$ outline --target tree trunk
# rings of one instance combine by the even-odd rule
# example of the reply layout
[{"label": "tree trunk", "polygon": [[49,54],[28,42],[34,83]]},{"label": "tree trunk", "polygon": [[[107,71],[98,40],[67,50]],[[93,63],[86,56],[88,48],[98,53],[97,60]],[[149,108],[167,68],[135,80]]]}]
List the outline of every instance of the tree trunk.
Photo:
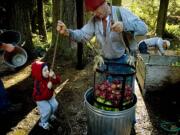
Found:
[{"label": "tree trunk", "polygon": [[[59,36],[59,34],[56,30],[57,22],[59,20],[63,21],[67,26],[69,28],[76,28],[73,26],[76,26],[76,15],[75,0],[53,0],[53,16],[52,33],[52,47],[50,48],[53,48],[56,43],[57,36]],[[76,49],[75,51],[73,48],[77,47],[74,45],[73,44],[71,48],[71,43],[68,37],[60,36],[58,42],[57,41],[58,46],[57,51],[57,55],[59,55],[59,57],[57,56],[59,59],[63,57],[63,58],[67,59],[72,60],[74,61]]]},{"label": "tree trunk", "polygon": [[0,4],[0,29],[7,29],[8,28],[7,23],[4,22],[8,22],[7,17],[7,2],[4,0],[5,1],[1,1]]},{"label": "tree trunk", "polygon": [[26,43],[23,47],[27,52],[29,56],[30,59],[32,55],[32,53],[33,47],[31,31],[30,26],[30,16],[29,14],[32,9],[32,5],[31,1],[27,0],[16,0],[10,1],[12,0],[7,0],[7,6],[6,8],[8,21],[6,22],[9,29],[12,29],[20,32],[21,34],[21,42],[26,41]]},{"label": "tree trunk", "polygon": [[160,6],[158,16],[156,30],[157,36],[158,36],[162,37],[164,33],[165,27],[167,16],[167,12],[168,8],[169,0],[160,0]]},{"label": "tree trunk", "polygon": [[117,6],[121,6],[122,4],[122,0],[112,0],[112,5]]},{"label": "tree trunk", "polygon": [[38,16],[38,23],[39,35],[43,37],[42,38],[41,37],[42,41],[47,41],[46,26],[45,27],[44,15],[43,4],[43,0],[37,0],[37,4]]},{"label": "tree trunk", "polygon": [[37,10],[37,0],[32,0],[32,5],[33,3],[32,7],[32,11],[31,9],[30,13],[31,27],[31,31],[34,33],[38,34],[37,31],[38,27],[37,26],[37,17],[38,19]]},{"label": "tree trunk", "polygon": [[[83,15],[84,17],[83,10],[83,0],[76,0],[76,5],[77,19],[77,27],[78,29],[82,28],[83,24]],[[83,69],[83,44],[82,43],[78,43],[77,54],[77,69]]]}]

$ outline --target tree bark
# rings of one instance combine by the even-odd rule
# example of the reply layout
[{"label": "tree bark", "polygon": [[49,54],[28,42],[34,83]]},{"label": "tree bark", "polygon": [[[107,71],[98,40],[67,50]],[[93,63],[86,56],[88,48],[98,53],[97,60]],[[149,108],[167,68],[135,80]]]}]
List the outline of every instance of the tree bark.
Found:
[{"label": "tree bark", "polygon": [[[60,20],[64,22],[68,28],[75,28],[76,24],[76,15],[75,0],[53,0],[53,16],[52,33],[52,47],[50,48],[53,48],[56,43],[57,36],[59,36],[59,33],[56,31],[57,21]],[[63,57],[65,59],[72,60],[74,61],[76,57],[75,56],[76,54],[74,48],[76,47],[75,45],[71,45],[71,40],[70,42],[69,38],[62,36],[60,36],[58,41],[57,44],[58,45],[57,52],[58,52],[57,54],[59,59]]]},{"label": "tree bark", "polygon": [[46,27],[44,19],[44,15],[43,4],[43,0],[37,0],[37,4],[38,18],[38,26],[39,34],[41,37],[42,41],[47,41]]},{"label": "tree bark", "polygon": [[122,4],[122,0],[112,0],[112,5],[119,6],[123,5]]},{"label": "tree bark", "polygon": [[37,20],[38,17],[37,12],[37,0],[32,0],[32,10],[30,12],[31,28],[31,31],[34,33],[38,34],[37,31],[38,28],[37,23],[38,25]]},{"label": "tree bark", "polygon": [[6,23],[8,29],[13,29],[11,30],[19,31],[21,34],[21,42],[26,41],[25,45],[23,47],[27,52],[30,59],[32,55],[32,53],[33,47],[31,31],[30,16],[30,10],[32,10],[32,5],[31,1],[27,0],[16,0],[10,1],[12,0],[6,0],[7,3],[6,8],[8,21],[4,23]]},{"label": "tree bark", "polygon": [[160,6],[158,14],[157,22],[156,31],[157,36],[158,36],[162,37],[164,33],[165,29],[165,27],[167,16],[167,12],[168,8],[169,0],[160,0]]}]

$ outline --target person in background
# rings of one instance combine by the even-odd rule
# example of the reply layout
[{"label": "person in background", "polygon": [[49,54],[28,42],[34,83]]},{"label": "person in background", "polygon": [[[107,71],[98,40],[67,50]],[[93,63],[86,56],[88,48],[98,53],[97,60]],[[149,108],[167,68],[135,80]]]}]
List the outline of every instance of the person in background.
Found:
[{"label": "person in background", "polygon": [[36,103],[41,116],[40,119],[39,126],[46,130],[50,130],[52,126],[49,122],[49,120],[53,121],[57,119],[55,115],[55,113],[58,107],[58,103],[53,94],[54,93],[53,84],[57,84],[60,83],[61,79],[60,76],[56,75],[55,74],[52,70],[49,71],[47,63],[40,61],[37,61],[33,62],[31,67],[32,71],[31,71],[34,82],[33,99],[34,99]]},{"label": "person in background", "polygon": [[164,40],[160,37],[155,37],[151,38],[145,39],[141,41],[140,41],[139,45],[138,43],[139,52],[143,54],[149,54],[148,50],[151,48],[155,49],[159,49],[157,50],[159,51],[161,55],[165,55],[165,50],[167,50],[170,46],[170,42],[168,40]]},{"label": "person in background", "polygon": [[[3,114],[6,115],[11,114],[18,111],[21,108],[22,104],[18,103],[20,104],[12,104],[9,99],[8,96],[7,92],[4,87],[4,85],[1,79],[0,80],[0,112],[2,116]],[[11,52],[15,49],[14,45],[7,43],[0,42],[0,49],[5,50],[3,51]]]}]

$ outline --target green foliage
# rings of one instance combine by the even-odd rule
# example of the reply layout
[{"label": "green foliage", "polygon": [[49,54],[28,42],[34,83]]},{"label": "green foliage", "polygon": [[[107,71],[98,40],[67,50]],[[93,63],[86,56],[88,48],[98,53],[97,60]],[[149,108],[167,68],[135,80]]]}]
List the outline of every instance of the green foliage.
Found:
[{"label": "green foliage", "polygon": [[147,0],[149,1],[145,0],[145,1],[140,0],[136,0],[136,1],[132,3],[130,7],[132,11],[142,19],[143,19],[148,26],[149,26],[149,30],[151,31],[155,31],[156,23],[158,12],[158,7],[157,3],[154,2],[154,0]]},{"label": "green foliage", "polygon": [[40,36],[36,34],[32,34],[33,39],[32,37],[32,39],[35,49],[37,55],[42,56],[45,54],[45,51],[46,53],[50,45],[48,42],[42,42],[41,37]]},{"label": "green foliage", "polygon": [[46,0],[44,3],[44,11],[45,17],[44,15],[46,24],[47,31],[50,31],[52,26],[52,1],[50,0]]},{"label": "green foliage", "polygon": [[180,37],[180,28],[179,24],[166,24],[166,29],[168,32],[169,33],[173,34],[171,35],[176,35],[176,37]]},{"label": "green foliage", "polygon": [[177,15],[180,15],[180,1],[178,0],[170,0],[169,4],[168,13],[170,15],[175,15],[173,16]]},{"label": "green foliage", "polygon": [[[160,4],[160,0],[126,0],[125,2],[124,0],[122,5],[127,7],[131,9],[131,11],[141,18],[141,19],[145,21],[145,22],[148,26],[149,31],[148,35],[153,36],[155,33],[157,21],[157,18]],[[176,51],[180,49],[179,39],[180,35],[180,0],[169,0],[168,10],[167,14],[167,18],[165,30],[165,35],[164,33],[163,38],[167,38],[171,39],[171,45],[170,49],[176,50]]]},{"label": "green foliage", "polygon": [[[134,1],[130,0],[125,0],[127,1],[123,3],[123,5],[127,5],[127,2],[132,11],[138,16],[145,21],[146,24],[148,25],[150,33],[154,33],[155,29],[156,29],[157,17],[160,4],[160,1],[158,0],[138,0]],[[172,16],[178,16],[180,13],[180,1],[178,0],[170,0],[169,2],[168,11],[167,16],[168,14],[167,21],[167,26],[166,28],[168,33],[171,33],[174,34],[177,38],[179,35],[180,28],[176,25],[178,23],[176,22],[168,21]]]}]

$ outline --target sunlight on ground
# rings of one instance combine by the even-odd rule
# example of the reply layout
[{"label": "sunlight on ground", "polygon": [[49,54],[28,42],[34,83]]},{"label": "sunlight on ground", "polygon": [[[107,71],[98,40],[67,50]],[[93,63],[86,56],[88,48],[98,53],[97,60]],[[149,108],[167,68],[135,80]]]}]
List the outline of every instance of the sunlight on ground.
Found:
[{"label": "sunlight on ground", "polygon": [[29,77],[31,73],[31,66],[28,66],[26,67],[20,71],[15,73],[14,74],[3,77],[2,79],[4,83],[5,88],[8,88],[16,84],[17,84],[22,81],[26,79],[27,79],[28,75]]},{"label": "sunlight on ground", "polygon": [[[11,131],[6,135],[25,135],[29,134],[30,130],[31,131],[38,121],[40,117],[39,113],[38,112],[37,107],[35,107],[30,113],[26,115],[24,119],[19,122],[16,127],[14,127],[12,131]],[[68,79],[66,80],[59,85],[55,90],[55,95],[57,95],[63,88],[67,83],[70,80]]]},{"label": "sunlight on ground", "polygon": [[135,125],[136,135],[151,135],[152,133],[153,128],[152,124],[150,120],[150,116],[149,116],[145,103],[141,93],[139,87],[137,83],[137,80],[135,83],[135,93],[137,97],[136,112],[136,123]]}]

